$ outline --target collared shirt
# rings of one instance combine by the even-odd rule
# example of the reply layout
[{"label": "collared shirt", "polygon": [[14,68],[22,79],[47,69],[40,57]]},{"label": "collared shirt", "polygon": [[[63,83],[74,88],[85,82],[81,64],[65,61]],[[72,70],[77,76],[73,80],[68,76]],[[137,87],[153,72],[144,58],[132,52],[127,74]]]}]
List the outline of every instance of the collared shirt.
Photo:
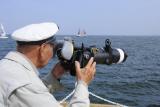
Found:
[{"label": "collared shirt", "polygon": [[[47,88],[39,77],[39,72],[29,59],[22,54],[18,52],[10,52],[1,60],[0,61],[0,107],[61,107],[61,105],[56,100],[53,95],[49,93],[49,91],[47,87],[53,84],[54,80],[50,74],[48,74],[45,78],[49,77],[49,79],[44,79],[44,81],[46,81]],[[68,106],[71,107],[87,107],[89,106],[88,89],[81,81],[78,81],[78,83],[75,88],[75,92]],[[52,86],[49,88],[53,88]]]}]

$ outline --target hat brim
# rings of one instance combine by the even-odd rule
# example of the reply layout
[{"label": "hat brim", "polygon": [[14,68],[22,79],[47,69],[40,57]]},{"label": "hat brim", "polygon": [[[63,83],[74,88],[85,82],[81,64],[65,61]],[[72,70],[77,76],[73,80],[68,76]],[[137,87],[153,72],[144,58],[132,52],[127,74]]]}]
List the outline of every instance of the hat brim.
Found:
[{"label": "hat brim", "polygon": [[40,45],[44,43],[49,43],[54,44],[56,40],[56,39],[53,35],[52,37],[39,41],[33,41],[29,42],[23,41],[17,41],[17,44],[20,45]]}]

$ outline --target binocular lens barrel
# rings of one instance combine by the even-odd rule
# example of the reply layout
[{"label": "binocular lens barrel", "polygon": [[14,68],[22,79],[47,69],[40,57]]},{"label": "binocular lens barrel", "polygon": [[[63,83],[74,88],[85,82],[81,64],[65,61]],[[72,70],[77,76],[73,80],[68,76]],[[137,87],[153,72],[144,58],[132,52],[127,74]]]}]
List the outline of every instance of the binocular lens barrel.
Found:
[{"label": "binocular lens barrel", "polygon": [[116,48],[111,50],[113,51],[110,53],[99,53],[95,54],[94,59],[95,60],[97,64],[105,64],[109,65],[113,63],[118,64],[116,63],[121,63],[125,61],[127,57],[127,54],[121,49],[117,48],[116,50]]}]

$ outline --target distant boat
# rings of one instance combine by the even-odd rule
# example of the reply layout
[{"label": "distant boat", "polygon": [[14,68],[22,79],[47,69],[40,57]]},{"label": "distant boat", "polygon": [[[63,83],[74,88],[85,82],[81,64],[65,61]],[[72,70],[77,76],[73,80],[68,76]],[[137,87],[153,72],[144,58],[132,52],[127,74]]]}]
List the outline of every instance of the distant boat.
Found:
[{"label": "distant boat", "polygon": [[0,38],[4,38],[2,39],[8,38],[8,37],[6,33],[2,24],[0,26]]},{"label": "distant boat", "polygon": [[75,36],[80,37],[88,36],[86,34],[86,31],[84,30],[80,30],[79,28],[77,35]]}]

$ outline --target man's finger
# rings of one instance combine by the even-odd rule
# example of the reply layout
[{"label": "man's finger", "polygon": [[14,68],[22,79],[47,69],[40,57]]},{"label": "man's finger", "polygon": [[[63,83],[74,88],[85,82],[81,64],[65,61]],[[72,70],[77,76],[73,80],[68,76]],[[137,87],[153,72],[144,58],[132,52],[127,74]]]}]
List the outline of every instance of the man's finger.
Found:
[{"label": "man's finger", "polygon": [[92,65],[93,70],[92,74],[93,72],[93,76],[95,74],[96,70],[96,63],[95,61]]},{"label": "man's finger", "polygon": [[96,63],[95,61],[92,65],[92,67],[94,67],[95,69],[96,65]]},{"label": "man's finger", "polygon": [[77,74],[78,73],[81,71],[80,64],[78,61],[75,61],[75,66]]},{"label": "man's finger", "polygon": [[87,68],[91,66],[93,62],[93,57],[91,57],[85,68]]}]

